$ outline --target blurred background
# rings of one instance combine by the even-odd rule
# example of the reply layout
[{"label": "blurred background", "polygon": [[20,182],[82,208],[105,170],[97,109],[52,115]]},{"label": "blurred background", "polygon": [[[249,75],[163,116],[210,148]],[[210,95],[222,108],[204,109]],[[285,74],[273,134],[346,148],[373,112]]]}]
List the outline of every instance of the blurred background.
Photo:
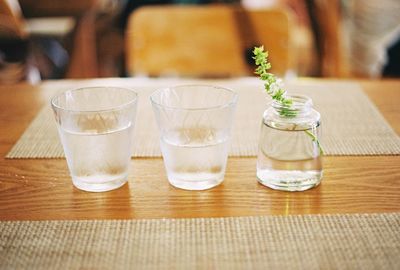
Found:
[{"label": "blurred background", "polygon": [[283,77],[386,78],[400,77],[400,0],[394,0],[166,0],[69,0],[0,0],[0,84],[11,84],[21,82],[37,83],[49,79],[147,76],[156,77],[186,77],[219,78],[239,76],[252,76],[254,68],[251,57],[251,51],[254,46],[264,45],[269,52],[273,67],[271,71]]}]

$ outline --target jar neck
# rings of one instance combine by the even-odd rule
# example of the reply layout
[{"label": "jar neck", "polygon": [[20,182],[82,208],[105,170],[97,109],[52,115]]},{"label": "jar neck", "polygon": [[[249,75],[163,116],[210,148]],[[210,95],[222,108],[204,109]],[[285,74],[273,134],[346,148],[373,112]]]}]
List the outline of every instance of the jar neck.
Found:
[{"label": "jar neck", "polygon": [[285,105],[280,102],[275,100],[271,102],[271,106],[274,110],[275,113],[281,117],[286,118],[304,117],[310,114],[313,106],[312,99],[306,96],[302,95],[298,95],[294,94],[296,95],[289,95],[285,98],[292,100],[292,104],[290,105]]}]

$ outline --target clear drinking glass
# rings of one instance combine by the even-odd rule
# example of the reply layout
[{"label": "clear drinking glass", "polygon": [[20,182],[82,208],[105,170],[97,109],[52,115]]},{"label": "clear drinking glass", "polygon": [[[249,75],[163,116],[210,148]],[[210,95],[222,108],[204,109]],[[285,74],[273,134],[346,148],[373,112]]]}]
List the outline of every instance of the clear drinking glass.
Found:
[{"label": "clear drinking glass", "polygon": [[202,190],[214,187],[223,181],[228,153],[232,122],[237,100],[237,94],[231,90],[221,87],[202,85],[183,85],[157,90],[151,96],[151,100],[160,132],[160,144],[168,179],[171,184],[176,187],[189,190]]},{"label": "clear drinking glass", "polygon": [[312,100],[308,97],[300,95],[294,95],[287,97],[293,100],[293,105],[289,108],[276,101],[272,102],[270,107],[264,112],[259,142],[259,149],[257,161],[257,175],[259,183],[274,189],[289,191],[299,191],[306,190],[318,185],[321,181],[323,172],[322,169],[321,154],[322,150],[318,140],[320,131],[320,114],[312,108]]},{"label": "clear drinking glass", "polygon": [[66,91],[54,97],[51,102],[57,123],[60,137],[74,186],[82,190],[96,192],[106,191],[118,188],[127,181],[128,171],[131,155],[131,147],[137,104],[137,94],[129,89],[113,87],[90,87]]}]

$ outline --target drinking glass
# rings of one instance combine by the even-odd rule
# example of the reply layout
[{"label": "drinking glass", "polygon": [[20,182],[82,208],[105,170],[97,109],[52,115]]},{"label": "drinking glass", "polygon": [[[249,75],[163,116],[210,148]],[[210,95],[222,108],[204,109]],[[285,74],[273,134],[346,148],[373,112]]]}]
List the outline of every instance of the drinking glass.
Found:
[{"label": "drinking glass", "polygon": [[157,90],[150,97],[160,133],[160,144],[168,179],[171,184],[178,188],[190,190],[202,190],[214,187],[222,182],[224,178],[234,112],[237,100],[237,94],[232,90],[216,86],[202,85],[183,85]]},{"label": "drinking glass", "polygon": [[137,104],[137,94],[129,89],[114,87],[92,87],[66,91],[54,97],[51,102],[57,123],[59,134],[63,147],[73,184],[78,188],[85,191],[100,192],[115,189],[126,183],[131,155],[131,147]]}]

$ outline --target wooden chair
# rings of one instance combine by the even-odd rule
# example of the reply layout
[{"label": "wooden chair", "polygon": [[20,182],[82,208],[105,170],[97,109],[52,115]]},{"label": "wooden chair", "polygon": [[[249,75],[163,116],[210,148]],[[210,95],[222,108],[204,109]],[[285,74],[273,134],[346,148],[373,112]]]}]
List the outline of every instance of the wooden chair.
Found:
[{"label": "wooden chair", "polygon": [[350,77],[350,64],[347,59],[345,49],[345,44],[343,41],[342,17],[341,10],[341,5],[339,0],[322,0],[318,1],[308,1],[310,17],[314,22],[314,32],[319,49],[318,50],[320,61],[320,76],[325,77]]},{"label": "wooden chair", "polygon": [[28,69],[27,59],[28,51],[28,34],[25,30],[25,25],[20,8],[19,4],[17,0],[0,0],[0,76],[0,84],[13,84],[27,79]]},{"label": "wooden chair", "polygon": [[[225,77],[247,75],[253,74],[253,68],[247,64],[244,51],[246,46],[263,44],[270,53],[270,57],[273,67],[273,71],[279,74],[284,74],[291,67],[290,32],[290,22],[288,14],[283,10],[276,9],[256,11],[248,11],[239,17],[237,7],[225,5],[188,6],[166,5],[168,6],[148,6],[140,8],[132,13],[129,19],[126,34],[126,67],[128,75],[208,77]],[[249,33],[253,36],[249,42]]]},{"label": "wooden chair", "polygon": [[25,29],[24,22],[19,4],[17,0],[0,0],[0,38],[6,38],[25,39],[28,35]]}]

